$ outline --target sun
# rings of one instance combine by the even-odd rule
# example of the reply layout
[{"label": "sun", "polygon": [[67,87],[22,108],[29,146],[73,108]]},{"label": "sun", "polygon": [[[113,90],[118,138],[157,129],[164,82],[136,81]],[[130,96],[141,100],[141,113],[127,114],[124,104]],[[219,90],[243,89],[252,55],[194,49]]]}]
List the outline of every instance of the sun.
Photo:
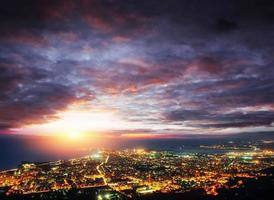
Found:
[{"label": "sun", "polygon": [[68,138],[71,139],[76,139],[80,138],[81,134],[80,132],[72,131],[74,132],[69,132],[68,134]]},{"label": "sun", "polygon": [[38,124],[28,125],[27,127],[23,128],[29,132],[38,132],[42,134],[51,134],[64,139],[66,138],[72,141],[77,139],[77,143],[80,140],[84,140],[86,137],[93,136],[100,133],[105,133],[117,130],[122,130],[126,128],[131,127],[132,123],[130,123],[126,120],[121,117],[115,110],[95,110],[86,109],[88,110],[78,109],[80,110],[74,109],[65,111],[55,114],[56,118],[53,120],[43,124]]}]

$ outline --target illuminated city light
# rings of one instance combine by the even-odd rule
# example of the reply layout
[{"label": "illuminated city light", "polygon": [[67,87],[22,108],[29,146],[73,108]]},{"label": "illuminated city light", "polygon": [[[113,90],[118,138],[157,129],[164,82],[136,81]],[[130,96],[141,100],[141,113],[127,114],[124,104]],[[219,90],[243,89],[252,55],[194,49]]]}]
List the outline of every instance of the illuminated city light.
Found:
[{"label": "illuminated city light", "polygon": [[[128,197],[133,195],[136,187],[136,193],[143,195],[159,192],[167,193],[175,191],[179,191],[183,192],[199,188],[204,189],[208,195],[218,196],[218,189],[228,187],[235,188],[239,187],[244,183],[241,179],[233,185],[228,186],[228,181],[232,178],[254,178],[265,175],[259,171],[274,165],[272,157],[274,152],[269,150],[241,152],[230,152],[226,154],[179,154],[166,151],[150,151],[142,149],[128,150],[118,151],[98,151],[90,156],[79,158],[74,158],[67,161],[60,161],[39,164],[27,163],[23,164],[20,168],[7,171],[0,172],[0,187],[13,186],[6,193],[6,195],[12,195],[19,192],[26,194],[30,194],[40,192],[46,192],[62,190],[66,191],[72,189],[72,184],[76,184],[77,188],[85,188],[107,186],[118,192],[129,191]],[[102,193],[97,196],[97,200],[107,200],[112,198],[112,193]],[[48,186],[41,187],[39,186],[46,182]],[[43,169],[48,165],[52,167]],[[173,173],[173,177],[168,175]],[[43,173],[39,174],[42,169]],[[83,177],[79,179],[75,177]]]}]

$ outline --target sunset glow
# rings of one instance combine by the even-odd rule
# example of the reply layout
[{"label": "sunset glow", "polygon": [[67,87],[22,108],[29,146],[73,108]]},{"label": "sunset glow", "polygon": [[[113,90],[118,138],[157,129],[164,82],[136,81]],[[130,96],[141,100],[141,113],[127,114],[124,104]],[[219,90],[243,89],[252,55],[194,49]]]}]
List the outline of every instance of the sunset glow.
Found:
[{"label": "sunset glow", "polygon": [[69,138],[74,139],[87,136],[91,136],[96,133],[101,132],[107,132],[109,131],[123,129],[130,125],[129,123],[120,119],[115,112],[110,111],[88,110],[70,110],[57,114],[55,119],[50,122],[41,124],[29,125],[21,129],[27,133],[28,132],[40,131],[41,134],[46,133],[57,135],[67,135]]},{"label": "sunset glow", "polygon": [[75,132],[70,132],[68,135],[69,138],[72,139],[76,139],[80,137],[81,137],[81,133],[79,132],[73,131]]}]

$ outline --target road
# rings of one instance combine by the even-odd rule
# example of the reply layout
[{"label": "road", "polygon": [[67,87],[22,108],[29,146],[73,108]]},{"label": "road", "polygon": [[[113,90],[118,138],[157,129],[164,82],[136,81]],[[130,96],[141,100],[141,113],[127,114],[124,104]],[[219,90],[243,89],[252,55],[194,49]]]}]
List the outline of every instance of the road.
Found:
[{"label": "road", "polygon": [[[98,172],[102,177],[105,185],[107,185],[107,181],[106,180],[104,170],[103,172],[103,165],[107,163],[109,158],[109,155],[108,155],[105,160],[100,163],[96,168]],[[100,169],[101,167],[102,169],[102,170]]]}]

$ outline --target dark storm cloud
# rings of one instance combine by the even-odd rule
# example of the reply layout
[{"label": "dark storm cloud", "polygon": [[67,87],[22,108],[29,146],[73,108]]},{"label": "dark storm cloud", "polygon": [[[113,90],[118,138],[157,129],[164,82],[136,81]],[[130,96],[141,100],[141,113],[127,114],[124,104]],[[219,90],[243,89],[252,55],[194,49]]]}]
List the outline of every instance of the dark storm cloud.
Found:
[{"label": "dark storm cloud", "polygon": [[[199,128],[215,128],[219,130],[226,128],[256,127],[257,126],[272,127],[274,106],[274,69],[273,65],[274,3],[270,0],[208,0],[204,1],[172,0],[168,1],[150,0],[90,0],[61,0],[57,1],[31,0],[21,1],[12,0],[1,2],[0,15],[0,125],[3,129],[17,127],[27,123],[40,123],[54,117],[56,112],[66,109],[70,104],[81,101],[97,106],[104,105],[116,109],[131,121],[158,125],[164,123],[168,125],[181,125]],[[137,129],[147,129],[147,127],[140,127]]]},{"label": "dark storm cloud", "polygon": [[196,121],[203,120],[210,121],[205,124],[199,125],[197,126],[208,127],[226,128],[233,127],[262,126],[269,126],[274,122],[273,107],[273,89],[274,91],[273,79],[269,79],[269,76],[259,80],[256,78],[241,78],[237,80],[216,81],[207,83],[205,82],[188,85],[185,85],[183,89],[188,88],[188,92],[179,93],[183,91],[178,86],[172,90],[172,94],[179,102],[181,93],[184,99],[186,99],[186,103],[181,105],[183,107],[188,109],[179,109],[172,111],[167,111],[166,116],[167,121]]},{"label": "dark storm cloud", "polygon": [[[1,91],[0,98],[0,127],[4,129],[18,127],[28,124],[45,122],[53,118],[54,114],[58,111],[65,109],[70,104],[84,99],[89,100],[90,97],[86,96],[77,97],[77,92],[71,85],[67,86],[61,83],[54,82],[54,75],[50,72],[44,69],[40,69],[29,67],[20,67],[13,63],[2,62],[0,65],[1,74],[0,75],[0,87]],[[81,88],[77,88],[78,92]]]},{"label": "dark storm cloud", "polygon": [[238,112],[222,114],[220,113],[209,112],[200,110],[179,110],[172,112],[167,115],[167,119],[173,121],[183,121],[188,120],[192,121],[199,120],[207,120],[210,122],[197,126],[206,127],[214,127],[221,128],[236,127],[255,126],[259,126],[270,125],[273,123],[274,119],[274,112],[272,111],[257,111],[249,113]]}]

